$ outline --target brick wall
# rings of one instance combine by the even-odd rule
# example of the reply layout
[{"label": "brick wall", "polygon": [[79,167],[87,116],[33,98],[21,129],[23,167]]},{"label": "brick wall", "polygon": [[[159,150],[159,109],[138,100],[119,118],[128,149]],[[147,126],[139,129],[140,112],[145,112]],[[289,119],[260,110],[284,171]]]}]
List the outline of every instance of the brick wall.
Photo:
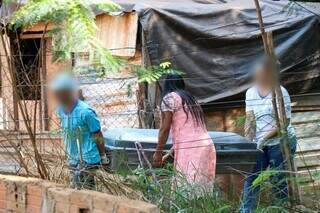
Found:
[{"label": "brick wall", "polygon": [[121,197],[114,196],[98,192],[85,190],[77,190],[66,188],[60,185],[45,181],[33,178],[27,178],[16,176],[0,175],[0,213],[6,213],[10,212],[19,213],[39,213],[37,212],[46,213],[156,213],[160,212],[156,206],[144,202],[131,200]]}]

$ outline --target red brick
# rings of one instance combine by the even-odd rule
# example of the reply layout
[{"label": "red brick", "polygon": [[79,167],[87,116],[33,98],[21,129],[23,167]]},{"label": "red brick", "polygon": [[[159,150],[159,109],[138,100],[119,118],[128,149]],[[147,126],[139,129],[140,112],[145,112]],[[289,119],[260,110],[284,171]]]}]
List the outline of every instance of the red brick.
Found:
[{"label": "red brick", "polygon": [[92,209],[92,198],[91,191],[81,190],[79,191],[75,191],[75,192],[71,194],[70,199],[70,203],[73,205],[75,205],[81,208]]},{"label": "red brick", "polygon": [[6,208],[7,210],[11,210],[18,213],[22,212],[24,213],[26,209],[26,205],[21,203],[9,201],[7,201],[6,204]]},{"label": "red brick", "polygon": [[35,196],[42,197],[43,189],[43,188],[44,187],[35,185],[29,184],[27,186],[27,195],[31,195]]},{"label": "red brick", "polygon": [[117,202],[120,200],[119,197],[109,195],[101,193],[93,193],[92,198],[93,196],[93,206],[95,210],[102,210],[106,212],[107,213],[112,212],[110,213],[114,212],[115,207]]},{"label": "red brick", "polygon": [[0,200],[0,209],[6,209],[6,200]]},{"label": "red brick", "polygon": [[42,203],[42,197],[31,195],[27,195],[27,205],[39,206],[40,207]]},{"label": "red brick", "polygon": [[6,196],[6,192],[4,191],[0,191],[0,200],[6,200],[7,199]]},{"label": "red brick", "polygon": [[116,212],[119,213],[160,213],[159,209],[154,205],[144,202],[131,200],[127,199],[124,199],[120,202],[118,202]]},{"label": "red brick", "polygon": [[6,192],[6,200],[14,202],[18,201],[17,200],[17,186],[14,184],[11,183],[7,185]]},{"label": "red brick", "polygon": [[69,213],[80,213],[80,208],[79,207],[75,205],[71,205],[69,211]]},{"label": "red brick", "polygon": [[119,205],[116,210],[117,213],[145,213],[144,211],[140,211],[139,208],[135,208],[130,206],[123,205]]},{"label": "red brick", "polygon": [[70,203],[70,196],[74,191],[74,190],[63,188],[50,188],[46,191],[48,192],[48,196],[49,198],[58,202]]},{"label": "red brick", "polygon": [[[2,209],[6,212],[10,211],[16,213],[40,213],[42,208],[43,195],[47,194],[48,202],[54,204],[54,213],[78,213],[82,212],[101,213],[111,213],[115,212],[120,213],[160,213],[156,206],[143,202],[130,200],[122,197],[119,197],[97,192],[85,190],[75,190],[61,187],[59,185],[44,181],[39,181],[27,178],[10,176],[0,175],[0,213]],[[1,190],[2,181],[5,181],[5,190]]]},{"label": "red brick", "polygon": [[101,210],[93,209],[92,213],[108,213],[108,211]]},{"label": "red brick", "polygon": [[6,198],[8,201],[21,203],[25,204],[26,202],[26,186],[21,182],[16,181],[18,182],[16,183],[11,183],[13,182],[8,183],[6,193]]},{"label": "red brick", "polygon": [[78,207],[80,206],[75,205],[71,205],[69,211],[69,213],[92,213],[92,210],[88,208]]},{"label": "red brick", "polygon": [[55,211],[53,212],[58,213],[69,213],[70,207],[71,205],[68,203],[60,202],[56,202],[55,205]]},{"label": "red brick", "polygon": [[40,213],[41,211],[41,207],[40,206],[28,205],[27,206],[26,213]]},{"label": "red brick", "polygon": [[4,182],[1,180],[0,181],[0,191],[6,191],[6,187]]}]

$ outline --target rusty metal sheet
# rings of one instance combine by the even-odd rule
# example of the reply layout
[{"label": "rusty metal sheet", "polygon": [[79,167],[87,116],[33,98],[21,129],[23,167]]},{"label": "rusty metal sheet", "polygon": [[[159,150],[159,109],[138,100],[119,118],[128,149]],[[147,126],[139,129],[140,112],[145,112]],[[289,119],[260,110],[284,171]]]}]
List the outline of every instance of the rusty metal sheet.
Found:
[{"label": "rusty metal sheet", "polygon": [[136,49],[136,44],[138,25],[138,14],[134,12],[129,13],[124,13],[119,16],[112,16],[105,14],[98,15],[96,18],[96,21],[98,29],[97,35],[98,39],[102,42],[103,46],[111,50],[113,55],[123,57],[134,57]]}]

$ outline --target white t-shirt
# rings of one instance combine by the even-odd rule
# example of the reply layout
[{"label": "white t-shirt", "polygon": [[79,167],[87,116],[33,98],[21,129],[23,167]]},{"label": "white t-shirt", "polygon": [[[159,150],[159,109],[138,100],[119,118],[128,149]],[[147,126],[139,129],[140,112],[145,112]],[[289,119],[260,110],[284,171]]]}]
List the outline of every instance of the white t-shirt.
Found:
[{"label": "white t-shirt", "polygon": [[[273,111],[272,98],[272,93],[270,92],[267,96],[263,97],[260,94],[257,87],[255,86],[247,90],[246,95],[246,112],[253,111],[255,116],[256,124],[256,128],[255,141],[259,141],[265,137],[270,132],[277,127],[275,116]],[[286,116],[289,120],[291,117],[291,102],[290,97],[287,91],[284,87],[281,87],[282,92],[284,100]],[[275,139],[271,139],[266,145],[275,145],[280,142],[279,137]],[[294,130],[289,123],[288,130],[289,134],[294,134]]]}]

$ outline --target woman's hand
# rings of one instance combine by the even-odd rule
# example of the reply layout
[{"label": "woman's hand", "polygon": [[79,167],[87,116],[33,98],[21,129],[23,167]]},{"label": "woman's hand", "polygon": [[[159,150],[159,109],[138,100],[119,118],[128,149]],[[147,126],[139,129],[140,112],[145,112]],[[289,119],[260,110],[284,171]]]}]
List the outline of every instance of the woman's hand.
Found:
[{"label": "woman's hand", "polygon": [[162,152],[160,151],[156,151],[153,156],[153,166],[156,167],[161,167],[162,163]]},{"label": "woman's hand", "polygon": [[170,158],[172,158],[174,153],[174,149],[172,148],[171,148],[168,153],[163,156],[162,158],[162,162],[163,164],[167,162]]}]

